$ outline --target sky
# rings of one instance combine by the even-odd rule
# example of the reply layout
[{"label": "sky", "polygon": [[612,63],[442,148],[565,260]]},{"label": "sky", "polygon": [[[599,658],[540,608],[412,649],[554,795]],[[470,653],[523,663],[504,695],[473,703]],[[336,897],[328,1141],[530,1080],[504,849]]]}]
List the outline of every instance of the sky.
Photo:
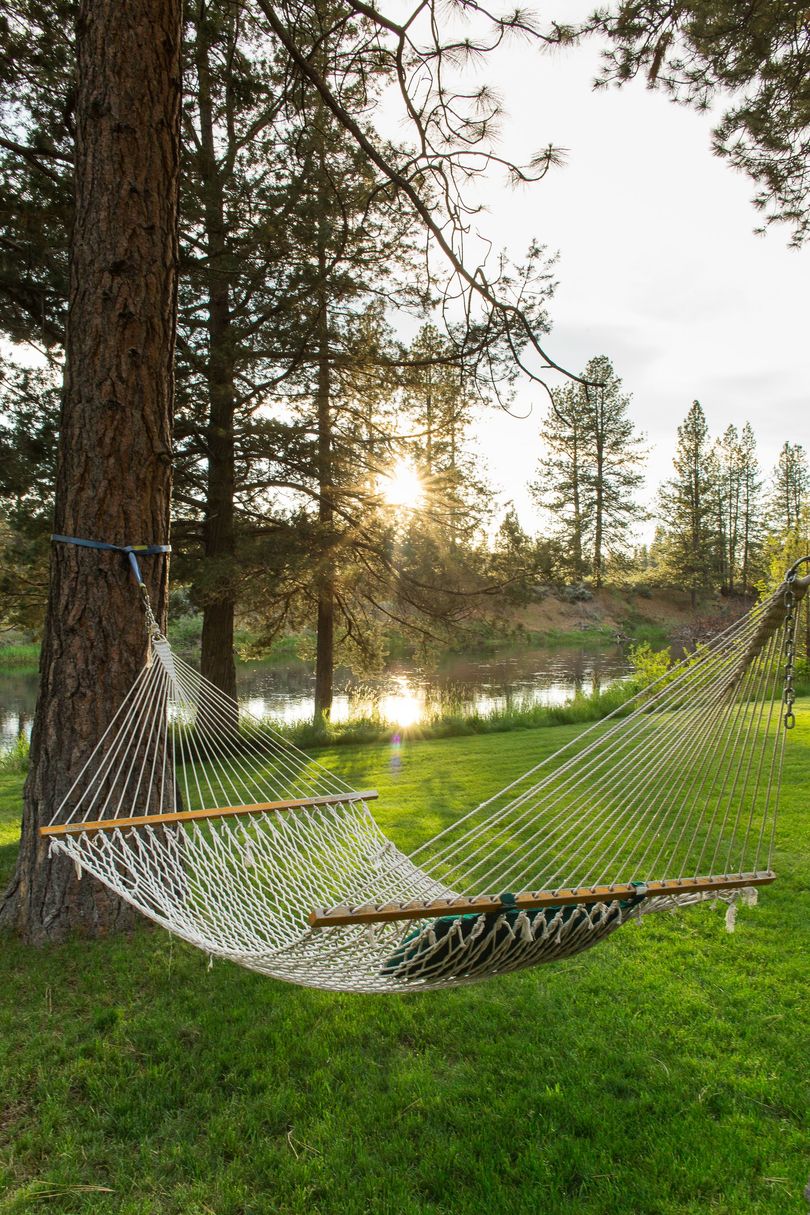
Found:
[{"label": "sky", "polygon": [[[755,186],[710,151],[711,117],[677,105],[637,81],[621,89],[591,90],[598,66],[596,44],[545,55],[530,47],[512,46],[486,75],[499,89],[507,111],[502,148],[517,160],[551,143],[567,150],[566,164],[536,185],[515,191],[493,177],[482,196],[488,208],[479,225],[494,242],[521,257],[533,237],[558,254],[557,289],[550,306],[553,330],[544,343],[554,360],[579,371],[592,355],[607,354],[632,397],[631,415],[651,445],[645,501],[653,503],[655,486],[670,474],[677,427],[695,398],[702,403],[713,435],[750,420],[758,439],[761,462],[769,473],[784,440],[810,445],[810,340],[810,250],[788,249],[789,228],[775,224],[763,237],[753,233],[759,218],[750,201]],[[528,383],[519,391],[517,405],[525,421],[492,411],[480,420],[477,441],[487,454],[492,479],[513,499],[525,524],[533,530],[541,522],[526,490],[541,452],[539,425],[545,406],[542,393]]]},{"label": "sky", "polygon": [[[595,355],[607,354],[632,398],[631,415],[650,446],[644,504],[653,507],[657,485],[671,474],[677,427],[694,399],[701,400],[713,435],[750,420],[757,436],[762,467],[769,474],[785,439],[810,446],[810,250],[788,249],[789,228],[775,224],[763,237],[754,233],[759,218],[750,201],[755,185],[710,152],[711,117],[675,104],[637,80],[621,89],[592,91],[600,57],[597,42],[547,54],[516,42],[485,60],[480,75],[499,89],[506,111],[500,152],[520,163],[550,143],[566,150],[566,163],[534,186],[513,190],[497,172],[490,175],[479,196],[487,209],[477,224],[494,245],[521,259],[533,238],[557,255],[557,289],[549,308],[553,327],[544,344],[555,361],[577,372]],[[541,390],[526,381],[518,391],[514,417],[492,408],[478,421],[474,441],[487,460],[491,480],[516,506],[527,529],[544,526],[527,490],[542,451],[538,429],[548,402]],[[554,15],[571,22],[585,15],[592,1],[562,0]],[[640,528],[640,539],[652,534],[652,521]]]}]

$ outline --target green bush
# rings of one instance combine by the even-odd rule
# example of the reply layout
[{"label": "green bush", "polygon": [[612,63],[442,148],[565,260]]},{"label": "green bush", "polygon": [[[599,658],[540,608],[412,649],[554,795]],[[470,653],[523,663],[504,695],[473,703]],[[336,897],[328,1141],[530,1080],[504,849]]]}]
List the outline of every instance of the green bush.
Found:
[{"label": "green bush", "polygon": [[20,735],[10,749],[0,754],[0,773],[7,774],[13,774],[26,773],[28,769],[29,755],[29,742],[27,737]]}]

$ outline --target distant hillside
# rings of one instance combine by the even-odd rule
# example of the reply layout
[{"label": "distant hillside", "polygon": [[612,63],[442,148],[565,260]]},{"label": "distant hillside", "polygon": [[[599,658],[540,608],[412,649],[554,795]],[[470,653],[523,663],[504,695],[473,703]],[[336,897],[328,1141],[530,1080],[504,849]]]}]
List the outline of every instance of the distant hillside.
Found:
[{"label": "distant hillside", "polygon": [[530,631],[540,634],[556,634],[599,629],[613,631],[620,636],[641,625],[650,625],[672,637],[698,636],[721,629],[748,610],[754,597],[709,595],[699,604],[696,613],[691,609],[689,593],[672,587],[637,590],[630,588],[604,588],[598,591],[582,591],[575,588],[550,589],[538,600],[517,612],[517,622]]}]

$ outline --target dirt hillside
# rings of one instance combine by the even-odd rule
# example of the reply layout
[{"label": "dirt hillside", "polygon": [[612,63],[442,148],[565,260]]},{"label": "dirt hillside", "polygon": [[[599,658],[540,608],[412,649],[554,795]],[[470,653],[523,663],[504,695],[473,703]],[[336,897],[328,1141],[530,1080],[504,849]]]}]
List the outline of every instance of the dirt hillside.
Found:
[{"label": "dirt hillside", "polygon": [[730,621],[746,610],[751,603],[738,597],[726,598],[719,595],[704,599],[693,613],[688,592],[666,588],[639,592],[631,589],[605,589],[590,592],[590,598],[578,599],[571,588],[546,591],[542,597],[519,612],[519,622],[527,629],[539,633],[575,632],[595,628],[610,629],[622,634],[629,626],[647,623],[657,626],[672,634],[690,630],[696,623],[696,618],[709,619],[721,628],[724,620]]}]

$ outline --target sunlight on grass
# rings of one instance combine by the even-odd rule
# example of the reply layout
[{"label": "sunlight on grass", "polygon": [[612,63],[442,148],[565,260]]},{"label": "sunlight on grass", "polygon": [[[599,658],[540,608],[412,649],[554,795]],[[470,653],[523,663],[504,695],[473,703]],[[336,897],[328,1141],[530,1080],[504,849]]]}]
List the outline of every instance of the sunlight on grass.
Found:
[{"label": "sunlight on grass", "polygon": [[[26,1215],[40,1209],[70,1215],[474,1215],[490,1210],[525,1215],[800,1215],[808,1172],[808,914],[810,703],[803,703],[788,753],[775,868],[780,877],[755,910],[741,912],[735,936],[709,906],[623,930],[597,949],[571,961],[465,989],[400,997],[332,995],[282,985],[223,962],[208,970],[205,956],[147,926],[135,935],[32,952],[4,940],[0,969],[0,1213]],[[342,745],[318,756],[356,785],[377,785],[380,822],[405,846],[423,839],[446,820],[567,739],[576,726],[515,733],[351,748]],[[0,773],[0,864],[6,877],[13,863],[22,775]]]}]

